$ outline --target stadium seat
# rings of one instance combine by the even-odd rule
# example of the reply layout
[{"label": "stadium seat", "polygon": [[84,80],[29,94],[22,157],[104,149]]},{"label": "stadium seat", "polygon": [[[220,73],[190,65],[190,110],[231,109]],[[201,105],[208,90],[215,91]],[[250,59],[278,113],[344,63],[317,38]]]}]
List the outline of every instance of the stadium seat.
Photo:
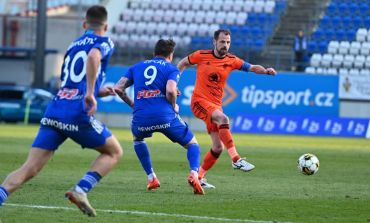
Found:
[{"label": "stadium seat", "polygon": [[156,10],[155,13],[156,17],[155,15],[153,18],[154,21],[159,23],[163,21],[164,20],[162,20],[165,13],[165,11],[160,9],[158,10]]},{"label": "stadium seat", "polygon": [[175,14],[176,12],[172,10],[165,10],[165,12],[163,20],[164,21],[168,23],[172,22],[174,20]]},{"label": "stadium seat", "polygon": [[341,54],[347,54],[350,47],[350,43],[347,41],[344,41],[340,42],[338,53],[339,52]]},{"label": "stadium seat", "polygon": [[149,22],[148,24],[147,22],[146,31],[147,35],[152,35],[156,32],[157,28],[157,23],[153,22]]},{"label": "stadium seat", "polygon": [[202,1],[190,1],[192,2],[191,7],[192,10],[196,12],[197,11],[201,9]]},{"label": "stadium seat", "polygon": [[207,11],[205,15],[204,21],[209,24],[211,24],[215,22],[216,12],[214,11]]},{"label": "stadium seat", "polygon": [[254,3],[253,7],[253,11],[257,13],[259,13],[263,12],[264,6],[264,1],[262,0],[256,0]]},{"label": "stadium seat", "polygon": [[222,10],[226,12],[228,12],[232,10],[233,5],[233,1],[224,1],[222,5]]},{"label": "stadium seat", "polygon": [[361,54],[366,56],[370,54],[370,42],[363,42],[361,47],[360,52]]},{"label": "stadium seat", "polygon": [[227,16],[226,12],[222,11],[218,11],[216,15],[216,17],[215,22],[219,24],[224,24],[225,22],[225,20]]},{"label": "stadium seat", "polygon": [[236,23],[237,13],[235,12],[230,11],[232,12],[228,12],[226,18],[225,23],[231,25],[231,24],[235,24]]},{"label": "stadium seat", "polygon": [[339,54],[335,54],[333,57],[332,66],[336,68],[342,67],[341,66],[342,64],[344,59],[343,55]]},{"label": "stadium seat", "polygon": [[208,32],[207,32],[209,29],[209,25],[204,23],[200,24],[198,29],[197,31],[197,35],[200,36],[208,36]]},{"label": "stadium seat", "polygon": [[363,3],[360,4],[359,8],[360,14],[365,15],[367,15],[369,12],[369,7],[368,3],[363,2]]},{"label": "stadium seat", "polygon": [[321,67],[317,68],[316,69],[316,73],[319,74],[325,74],[326,73],[326,69]]},{"label": "stadium seat", "polygon": [[324,54],[322,58],[321,63],[323,67],[330,67],[333,59],[333,56],[330,54]]},{"label": "stadium seat", "polygon": [[178,26],[178,24],[176,23],[169,23],[167,26],[167,34],[171,36],[173,36],[177,34]]},{"label": "stadium seat", "polygon": [[328,47],[328,53],[332,54],[336,54],[338,51],[339,46],[339,42],[337,41],[330,41]]},{"label": "stadium seat", "polygon": [[206,13],[205,11],[197,11],[195,14],[195,16],[194,21],[199,24],[203,23],[205,19]]},{"label": "stadium seat", "polygon": [[363,68],[365,63],[365,59],[366,59],[364,55],[357,55],[354,62],[354,66],[355,68],[359,68],[359,69]]},{"label": "stadium seat", "polygon": [[243,0],[236,0],[233,5],[232,8],[233,11],[238,12],[244,12],[243,8],[243,4],[245,4]]},{"label": "stadium seat", "polygon": [[340,68],[339,71],[339,75],[342,76],[348,75],[349,72],[348,69],[344,68]]},{"label": "stadium seat", "polygon": [[346,55],[345,56],[343,62],[343,67],[346,68],[352,68],[355,58],[353,55],[348,54]]},{"label": "stadium seat", "polygon": [[144,14],[144,10],[143,10],[139,8],[137,9],[135,9],[133,16],[133,21],[140,22],[143,18]]},{"label": "stadium seat", "polygon": [[185,11],[190,10],[192,5],[192,1],[181,1],[181,9]]},{"label": "stadium seat", "polygon": [[361,69],[360,71],[360,75],[363,76],[365,76],[370,77],[370,70],[368,69]]},{"label": "stadium seat", "polygon": [[348,29],[346,33],[347,37],[347,40],[350,41],[354,41],[356,37],[356,31],[353,29]]},{"label": "stadium seat", "polygon": [[136,34],[140,34],[139,35],[143,34],[146,30],[147,26],[146,27],[146,22],[137,22],[136,25]]},{"label": "stadium seat", "polygon": [[243,7],[243,11],[245,12],[249,12],[248,13],[253,11],[253,9],[254,1],[252,0],[246,0],[244,3]]},{"label": "stadium seat", "polygon": [[171,9],[175,10],[179,10],[181,9],[181,5],[184,4],[184,1],[180,0],[172,0],[172,1],[171,5],[170,3]]},{"label": "stadium seat", "polygon": [[306,67],[305,69],[305,73],[314,74],[316,73],[316,71],[315,67]]},{"label": "stadium seat", "polygon": [[187,35],[188,25],[187,23],[180,23],[177,28],[177,35],[182,36]]},{"label": "stadium seat", "polygon": [[312,65],[310,66],[316,67],[320,67],[321,60],[322,58],[321,54],[316,53],[312,55],[310,64]]},{"label": "stadium seat", "polygon": [[217,0],[213,2],[212,5],[212,10],[216,12],[222,10],[222,8],[223,2],[219,0]]},{"label": "stadium seat", "polygon": [[349,51],[349,53],[353,55],[356,55],[360,52],[361,44],[360,42],[354,41],[353,43],[352,41]]},{"label": "stadium seat", "polygon": [[188,30],[188,35],[191,36],[195,36],[197,31],[199,27],[197,24],[193,23],[191,23],[190,25],[189,23]]},{"label": "stadium seat", "polygon": [[195,11],[191,10],[187,10],[189,11],[186,11],[185,15],[185,19],[184,19],[186,23],[192,23],[194,19],[195,15]]},{"label": "stadium seat", "polygon": [[365,67],[368,69],[370,69],[370,56],[367,56],[365,62]]},{"label": "stadium seat", "polygon": [[155,11],[152,9],[147,9],[144,11],[144,15],[142,20],[146,22],[151,22],[153,18],[154,17],[156,16]]},{"label": "stadium seat", "polygon": [[324,28],[328,28],[331,27],[331,22],[329,16],[325,15],[321,18],[320,23],[320,27]]},{"label": "stadium seat", "polygon": [[124,47],[128,45],[129,43],[129,35],[125,34],[120,34],[118,37],[118,42],[117,42],[119,46]]},{"label": "stadium seat", "polygon": [[360,73],[359,69],[355,68],[353,68],[349,70],[349,75],[354,76],[359,76],[360,74]]},{"label": "stadium seat", "polygon": [[364,28],[360,28],[359,30],[358,28],[356,35],[356,39],[358,42],[362,42],[366,41],[367,33],[368,33],[366,29]]},{"label": "stadium seat", "polygon": [[345,30],[343,29],[337,29],[335,32],[335,39],[339,41],[342,41],[346,39],[345,34]]},{"label": "stadium seat", "polygon": [[248,17],[248,14],[244,12],[239,12],[237,15],[236,20],[236,24],[241,25],[245,25],[246,22]]},{"label": "stadium seat", "polygon": [[328,68],[327,70],[327,74],[332,75],[338,75],[338,72],[336,68]]},{"label": "stadium seat", "polygon": [[268,0],[265,2],[264,11],[266,13],[273,13],[275,9],[276,4],[275,1],[269,0]]}]

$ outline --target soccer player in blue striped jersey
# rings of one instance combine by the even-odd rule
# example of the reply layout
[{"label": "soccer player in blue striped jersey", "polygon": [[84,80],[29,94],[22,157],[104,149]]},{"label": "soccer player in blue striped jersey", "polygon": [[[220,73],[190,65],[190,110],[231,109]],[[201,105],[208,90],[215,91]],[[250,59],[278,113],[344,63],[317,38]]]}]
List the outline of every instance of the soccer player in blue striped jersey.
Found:
[{"label": "soccer player in blue striped jersey", "polygon": [[122,149],[118,141],[107,128],[93,116],[97,107],[96,97],[101,96],[115,95],[113,88],[101,88],[101,84],[105,75],[105,70],[114,48],[112,41],[104,35],[107,30],[107,10],[102,6],[95,5],[89,8],[86,13],[86,19],[83,26],[86,31],[83,35],[71,43],[65,55],[62,67],[61,86],[55,98],[50,102],[42,120],[39,131],[33,143],[26,162],[20,168],[9,174],[0,187],[0,205],[5,201],[7,197],[27,181],[36,176],[58,148],[69,137],[83,148],[91,148],[100,153],[88,171],[74,187],[68,191],[65,196],[72,202],[85,214],[89,216],[96,216],[96,212],[89,202],[86,195],[116,164],[122,156]]},{"label": "soccer player in blue striped jersey", "polygon": [[[140,62],[129,68],[127,72],[119,81],[114,88],[116,92],[127,104],[133,108],[133,116],[131,128],[134,138],[134,149],[148,178],[147,190],[151,190],[160,187],[160,183],[153,169],[148,147],[144,139],[152,136],[153,132],[159,132],[163,134],[172,141],[178,143],[187,150],[187,155],[190,171],[188,182],[193,188],[194,194],[204,194],[198,178],[198,173],[200,162],[200,149],[196,139],[186,123],[180,117],[178,113],[180,107],[176,104],[177,92],[177,85],[180,73],[177,67],[171,64],[175,47],[175,43],[172,39],[166,40],[161,39],[156,43],[154,51],[155,58]],[[126,88],[134,85],[134,102],[126,93]]]}]

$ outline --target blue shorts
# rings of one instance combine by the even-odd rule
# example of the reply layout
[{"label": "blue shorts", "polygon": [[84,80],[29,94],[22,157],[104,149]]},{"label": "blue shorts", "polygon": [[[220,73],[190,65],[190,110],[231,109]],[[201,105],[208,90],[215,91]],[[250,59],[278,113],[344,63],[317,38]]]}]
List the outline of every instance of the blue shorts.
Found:
[{"label": "blue shorts", "polygon": [[138,139],[142,139],[147,138],[152,136],[154,132],[160,132],[162,133],[173,142],[178,143],[183,146],[187,145],[191,141],[194,136],[192,132],[186,123],[177,115],[174,119],[170,120],[162,119],[155,120],[151,119],[137,121],[133,121],[131,126],[131,130],[134,136]]},{"label": "blue shorts", "polygon": [[77,143],[83,148],[96,148],[105,144],[107,138],[109,138],[112,134],[106,126],[97,120],[93,117],[90,117],[90,121],[77,123],[72,123],[67,121],[48,118],[45,117],[40,121],[41,125],[39,131],[31,147],[35,147],[47,150],[57,150],[60,145],[68,138],[70,138]]}]

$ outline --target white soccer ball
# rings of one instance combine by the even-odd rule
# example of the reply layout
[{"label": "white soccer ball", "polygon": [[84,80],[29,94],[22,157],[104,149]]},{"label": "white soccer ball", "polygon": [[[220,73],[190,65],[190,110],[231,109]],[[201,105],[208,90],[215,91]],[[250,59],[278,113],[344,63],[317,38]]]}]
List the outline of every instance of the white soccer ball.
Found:
[{"label": "white soccer ball", "polygon": [[319,167],[319,160],[315,155],[307,153],[308,154],[302,154],[304,155],[300,156],[297,162],[298,164],[298,168],[300,172],[306,175],[312,175],[316,173],[318,171]]}]

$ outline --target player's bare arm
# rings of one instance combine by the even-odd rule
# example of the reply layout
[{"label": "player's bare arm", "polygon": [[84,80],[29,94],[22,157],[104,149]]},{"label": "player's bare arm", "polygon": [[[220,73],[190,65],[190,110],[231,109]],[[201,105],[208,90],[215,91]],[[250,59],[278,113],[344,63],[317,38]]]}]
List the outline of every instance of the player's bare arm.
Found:
[{"label": "player's bare arm", "polygon": [[275,76],[278,73],[272,68],[264,68],[263,66],[259,65],[251,65],[250,69],[248,70],[257,74],[263,74]]},{"label": "player's bare arm", "polygon": [[99,97],[114,96],[116,94],[113,87],[109,86],[105,87],[104,87],[100,89],[98,95]]},{"label": "player's bare arm", "polygon": [[174,108],[175,112],[177,113],[179,112],[179,108],[177,104],[176,103],[177,95],[178,93],[177,88],[177,84],[176,82],[172,80],[168,80],[166,86],[166,96],[167,100],[171,103]]},{"label": "player's bare arm", "polygon": [[101,63],[101,60],[102,56],[100,50],[94,48],[89,52],[87,60],[86,70],[87,76],[86,74],[87,82],[87,91],[85,97],[85,106],[88,110],[88,115],[93,115],[96,111],[97,107],[97,103],[94,94],[95,83],[96,79],[96,75],[98,72],[99,67]]},{"label": "player's bare arm", "polygon": [[116,84],[114,87],[114,90],[117,95],[127,104],[132,108],[133,108],[134,104],[133,100],[127,95],[126,90],[126,89],[132,85],[131,81],[127,78],[126,77],[122,77]]},{"label": "player's bare arm", "polygon": [[188,67],[192,65],[190,63],[188,57],[183,57],[185,58],[181,59],[177,65],[177,66],[181,73]]}]

